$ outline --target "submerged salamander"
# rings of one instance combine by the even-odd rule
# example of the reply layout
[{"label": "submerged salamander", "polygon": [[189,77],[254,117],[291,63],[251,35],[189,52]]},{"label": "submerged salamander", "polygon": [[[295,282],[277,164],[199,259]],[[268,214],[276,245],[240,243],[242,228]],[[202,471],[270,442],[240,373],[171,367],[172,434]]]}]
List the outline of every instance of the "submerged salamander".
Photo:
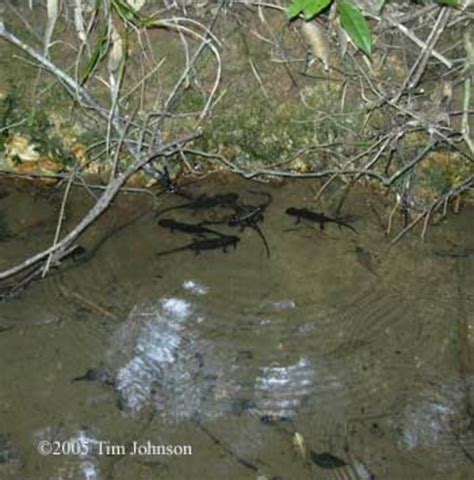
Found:
[{"label": "submerged salamander", "polygon": [[158,224],[163,228],[167,228],[171,230],[171,232],[178,231],[186,233],[201,235],[212,234],[220,236],[224,236],[224,235],[214,230],[204,227],[200,225],[178,222],[173,219],[168,218],[166,219],[159,220]]},{"label": "submerged salamander", "polygon": [[238,194],[230,192],[230,193],[221,194],[217,194],[213,196],[202,195],[195,200],[191,202],[173,207],[168,208],[160,212],[158,212],[157,216],[169,211],[173,210],[182,209],[208,209],[218,207],[230,207],[236,204],[239,198]]},{"label": "submerged salamander", "polygon": [[298,223],[303,219],[311,221],[319,224],[322,231],[324,229],[325,223],[334,223],[340,226],[345,227],[351,230],[356,233],[358,233],[356,229],[344,221],[333,218],[327,216],[323,213],[313,212],[304,208],[299,209],[297,208],[291,207],[286,210],[287,215],[295,216],[297,218],[296,223]]},{"label": "submerged salamander", "polygon": [[236,212],[229,218],[228,225],[232,227],[240,226],[242,230],[248,227],[253,228],[258,223],[264,221],[264,213],[265,211],[272,201],[272,197],[270,193],[262,191],[257,191],[251,190],[250,193],[265,196],[267,200],[259,205],[236,205]]},{"label": "submerged salamander", "polygon": [[237,245],[240,240],[240,238],[236,236],[226,236],[222,235],[222,236],[214,238],[198,239],[194,239],[191,243],[178,248],[158,253],[159,256],[189,250],[193,251],[197,254],[204,250],[211,250],[222,249],[225,254],[228,247],[232,247],[236,250]]},{"label": "submerged salamander", "polygon": [[265,211],[272,201],[272,197],[270,193],[261,191],[257,191],[251,190],[250,193],[266,196],[266,201],[258,205],[240,205],[236,204],[235,213],[229,217],[227,224],[230,227],[240,227],[241,232],[247,228],[251,228],[256,231],[262,240],[268,259],[270,256],[270,251],[268,243],[263,233],[258,224],[264,221],[264,213]]},{"label": "submerged salamander", "polygon": [[192,250],[197,254],[199,254],[201,250],[212,250],[222,248],[223,252],[227,252],[227,247],[231,246],[236,250],[237,245],[240,240],[240,238],[236,236],[221,236],[223,237],[211,239],[195,240],[190,244],[188,248]]}]

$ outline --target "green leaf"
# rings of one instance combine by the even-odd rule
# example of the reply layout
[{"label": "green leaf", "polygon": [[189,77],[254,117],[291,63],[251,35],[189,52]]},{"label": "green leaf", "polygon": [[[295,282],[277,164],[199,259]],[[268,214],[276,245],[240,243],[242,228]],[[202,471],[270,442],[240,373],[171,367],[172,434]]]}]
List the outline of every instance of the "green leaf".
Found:
[{"label": "green leaf", "polygon": [[459,5],[459,1],[457,0],[435,0],[437,4],[438,3],[444,5],[450,6],[453,7],[458,7]]},{"label": "green leaf", "polygon": [[339,14],[342,28],[346,31],[357,47],[369,56],[371,56],[373,40],[368,24],[359,9],[348,0],[340,0],[337,4]]},{"label": "green leaf", "polygon": [[304,0],[295,0],[288,6],[287,10],[287,14],[289,19],[291,19],[295,17],[303,10],[304,6]]},{"label": "green leaf", "polygon": [[319,13],[323,10],[333,2],[333,0],[294,0],[289,6],[287,10],[288,17],[291,19],[303,12],[306,20],[308,21]]},{"label": "green leaf", "polygon": [[304,9],[304,13],[305,19],[306,21],[310,20],[331,4],[333,0],[312,0]]},{"label": "green leaf", "polygon": [[94,71],[96,67],[105,56],[109,48],[108,37],[108,26],[106,25],[100,37],[95,46],[90,59],[86,66],[85,71],[81,79],[81,84],[84,84],[89,78]]},{"label": "green leaf", "polygon": [[287,10],[288,17],[291,19],[298,15],[306,8],[308,4],[312,3],[313,0],[294,0],[289,6]]}]

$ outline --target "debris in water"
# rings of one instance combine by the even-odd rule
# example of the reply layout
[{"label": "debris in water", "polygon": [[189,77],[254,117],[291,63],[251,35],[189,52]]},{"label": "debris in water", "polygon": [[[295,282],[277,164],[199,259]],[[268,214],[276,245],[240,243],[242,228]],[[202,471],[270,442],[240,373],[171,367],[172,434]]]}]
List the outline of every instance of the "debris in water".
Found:
[{"label": "debris in water", "polygon": [[113,375],[111,371],[106,368],[101,367],[97,368],[92,368],[87,370],[85,374],[74,378],[71,382],[86,381],[91,382],[95,382],[106,385],[113,386],[115,385],[115,380]]},{"label": "debris in water", "polygon": [[334,469],[343,467],[348,465],[345,461],[327,452],[317,453],[311,450],[310,455],[312,460],[315,464],[321,468],[326,469]]},{"label": "debris in water", "polygon": [[297,451],[302,455],[303,460],[306,460],[306,447],[303,435],[297,432],[296,431],[293,437],[293,445]]}]

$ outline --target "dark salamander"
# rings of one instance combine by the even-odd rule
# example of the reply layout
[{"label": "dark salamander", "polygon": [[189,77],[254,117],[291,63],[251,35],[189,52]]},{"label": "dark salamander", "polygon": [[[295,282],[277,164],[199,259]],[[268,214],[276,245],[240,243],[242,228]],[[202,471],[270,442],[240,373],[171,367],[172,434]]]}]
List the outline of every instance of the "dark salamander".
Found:
[{"label": "dark salamander", "polygon": [[270,249],[267,241],[263,233],[258,224],[263,223],[265,211],[272,201],[272,197],[270,193],[262,191],[257,191],[251,190],[250,193],[261,195],[266,197],[266,201],[258,205],[252,205],[236,204],[235,209],[235,213],[228,218],[227,225],[230,227],[240,227],[240,232],[248,228],[255,230],[262,240],[266,251],[267,257],[268,259],[270,256]]},{"label": "dark salamander", "polygon": [[237,245],[240,240],[240,238],[236,236],[221,236],[221,237],[210,239],[196,239],[190,244],[188,248],[194,251],[198,254],[203,250],[213,250],[222,248],[223,252],[227,252],[227,248],[231,246],[236,249]]},{"label": "dark salamander", "polygon": [[272,198],[271,194],[267,192],[250,190],[250,193],[265,196],[267,200],[259,205],[250,205],[236,204],[236,212],[228,219],[228,225],[232,227],[240,226],[242,231],[246,228],[254,228],[257,223],[263,222],[264,218],[264,213],[267,208],[272,202]]},{"label": "dark salamander", "polygon": [[224,236],[224,235],[214,230],[204,227],[200,225],[178,222],[173,219],[168,218],[157,221],[161,227],[170,229],[171,232],[178,231],[191,234],[204,235],[208,234],[212,234],[220,236]]},{"label": "dark salamander", "polygon": [[225,254],[228,247],[232,247],[236,250],[237,245],[240,240],[240,238],[236,236],[225,236],[223,235],[215,238],[195,239],[190,243],[181,247],[158,253],[158,256],[161,256],[188,250],[194,251],[197,254],[204,250],[211,250],[222,249]]},{"label": "dark salamander", "polygon": [[299,223],[302,219],[314,222],[319,224],[322,231],[325,227],[325,223],[334,223],[338,225],[349,229],[356,233],[358,233],[356,229],[344,221],[333,218],[327,216],[323,213],[313,212],[304,208],[299,209],[299,208],[290,207],[285,211],[288,215],[297,217],[296,223]]},{"label": "dark salamander", "polygon": [[195,200],[182,205],[177,206],[168,208],[160,212],[158,212],[156,216],[161,215],[166,212],[179,209],[191,209],[195,210],[204,209],[209,209],[217,207],[231,207],[235,205],[239,199],[239,195],[235,193],[229,192],[231,193],[218,194],[211,196],[203,195],[199,197]]}]

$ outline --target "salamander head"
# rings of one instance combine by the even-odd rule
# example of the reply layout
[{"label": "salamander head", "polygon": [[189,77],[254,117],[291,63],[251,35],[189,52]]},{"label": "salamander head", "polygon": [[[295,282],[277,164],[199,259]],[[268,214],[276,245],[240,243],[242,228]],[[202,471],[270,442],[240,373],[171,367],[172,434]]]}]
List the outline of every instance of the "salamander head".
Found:
[{"label": "salamander head", "polygon": [[240,241],[240,237],[231,235],[221,236],[220,240],[222,243],[223,244],[230,244],[237,243]]},{"label": "salamander head", "polygon": [[236,203],[239,198],[239,194],[231,192],[229,193],[215,195],[223,203],[227,204],[231,204]]},{"label": "salamander head", "polygon": [[287,209],[286,208],[286,213],[289,215],[298,215],[299,211],[297,208],[291,207]]},{"label": "salamander head", "polygon": [[158,224],[163,227],[170,227],[174,225],[176,223],[175,220],[171,219],[167,218],[169,219],[162,219],[158,221]]},{"label": "salamander head", "polygon": [[234,245],[234,246],[240,241],[240,237],[236,236],[224,236],[219,239],[221,243],[222,246],[227,245]]},{"label": "salamander head", "polygon": [[231,227],[234,227],[239,225],[239,219],[238,215],[232,215],[228,220],[227,225]]}]

